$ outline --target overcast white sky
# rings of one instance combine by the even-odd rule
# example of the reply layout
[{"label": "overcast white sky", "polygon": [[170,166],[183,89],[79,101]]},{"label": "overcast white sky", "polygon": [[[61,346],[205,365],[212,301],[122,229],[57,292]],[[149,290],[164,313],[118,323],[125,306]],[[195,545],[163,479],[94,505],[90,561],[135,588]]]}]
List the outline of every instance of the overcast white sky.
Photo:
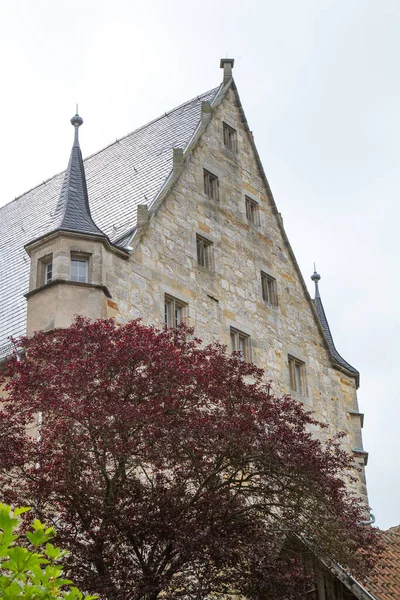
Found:
[{"label": "overcast white sky", "polygon": [[177,105],[220,84],[219,58],[235,57],[234,78],[268,178],[299,264],[312,292],[310,277],[315,260],[322,279],[319,286],[338,351],[361,372],[360,411],[365,412],[364,445],[370,456],[367,473],[370,502],[381,528],[400,524],[400,483],[398,474],[400,401],[399,388],[400,292],[398,258],[399,215],[400,101],[399,64],[400,38],[400,0],[172,0],[116,0],[109,2],[98,0],[3,0],[0,7],[1,143],[0,206],[66,167],[72,141],[72,128],[69,122],[77,101],[85,123],[80,134],[84,157]]}]

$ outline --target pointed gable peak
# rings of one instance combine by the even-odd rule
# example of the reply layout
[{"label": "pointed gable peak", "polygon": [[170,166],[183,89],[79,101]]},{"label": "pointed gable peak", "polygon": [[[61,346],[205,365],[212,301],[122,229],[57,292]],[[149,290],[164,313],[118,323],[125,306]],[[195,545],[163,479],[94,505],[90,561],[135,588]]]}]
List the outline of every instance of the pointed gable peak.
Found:
[{"label": "pointed gable peak", "polygon": [[78,233],[105,236],[103,232],[98,228],[91,217],[84,166],[79,141],[79,127],[83,124],[83,120],[77,112],[72,118],[71,123],[75,128],[74,141],[67,169],[65,174],[58,203],[57,210],[61,216],[60,224],[58,229],[61,230]]},{"label": "pointed gable peak", "polygon": [[220,66],[223,70],[223,83],[224,87],[227,83],[229,83],[232,78],[232,71],[234,64],[234,59],[230,58],[221,58],[220,62]]}]

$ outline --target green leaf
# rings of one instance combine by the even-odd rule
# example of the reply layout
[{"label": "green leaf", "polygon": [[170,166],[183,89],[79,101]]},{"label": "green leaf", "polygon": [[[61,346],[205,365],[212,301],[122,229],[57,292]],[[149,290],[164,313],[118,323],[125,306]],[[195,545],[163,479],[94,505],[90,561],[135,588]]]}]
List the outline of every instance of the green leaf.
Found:
[{"label": "green leaf", "polygon": [[43,544],[48,540],[48,536],[46,536],[44,529],[37,529],[33,532],[26,532],[26,536],[33,546],[37,547]]},{"label": "green leaf", "polygon": [[17,517],[24,513],[25,513],[31,510],[31,508],[29,507],[17,507],[14,511],[14,516]]},{"label": "green leaf", "polygon": [[62,557],[66,555],[67,553],[66,551],[62,551],[58,548],[56,548],[53,544],[47,543],[45,549],[45,553],[50,560],[55,561]]}]

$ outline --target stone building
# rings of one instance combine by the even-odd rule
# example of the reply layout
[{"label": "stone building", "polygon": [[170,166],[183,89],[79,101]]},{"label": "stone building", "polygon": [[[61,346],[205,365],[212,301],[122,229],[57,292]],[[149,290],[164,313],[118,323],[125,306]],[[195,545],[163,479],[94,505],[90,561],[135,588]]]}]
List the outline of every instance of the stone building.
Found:
[{"label": "stone building", "polygon": [[[249,129],[232,74],[234,59],[222,59],[223,81],[218,87],[189,101],[82,161],[78,133],[82,120],[77,114],[72,119],[75,137],[68,168],[0,209],[0,361],[11,351],[9,336],[15,337],[38,330],[69,326],[77,313],[92,318],[115,317],[120,323],[140,316],[146,324],[174,326],[184,319],[206,343],[218,339],[261,367],[273,381],[275,393],[291,393],[337,431],[346,431],[347,449],[355,454],[362,468],[357,490],[367,502],[364,469],[368,455],[363,449],[361,432],[363,415],[359,412],[356,393],[359,383],[359,372],[342,358],[335,348],[318,289],[319,274],[314,273],[315,299],[311,299],[292,250]],[[344,587],[341,597],[371,598],[347,594]]]}]

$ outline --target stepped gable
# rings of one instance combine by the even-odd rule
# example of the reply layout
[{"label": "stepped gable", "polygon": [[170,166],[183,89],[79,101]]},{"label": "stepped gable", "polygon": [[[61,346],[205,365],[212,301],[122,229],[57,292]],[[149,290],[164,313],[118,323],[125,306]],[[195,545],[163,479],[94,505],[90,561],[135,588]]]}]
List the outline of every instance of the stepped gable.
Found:
[{"label": "stepped gable", "polygon": [[[91,217],[99,234],[104,234],[113,242],[122,245],[136,225],[136,208],[138,204],[151,204],[161,190],[173,168],[173,147],[187,148],[201,120],[201,106],[203,101],[213,102],[222,86],[220,86],[181,105],[85,159],[84,164]],[[26,320],[26,300],[23,295],[28,291],[29,271],[29,259],[23,247],[33,240],[59,229],[62,223],[65,229],[73,227],[69,217],[63,221],[61,217],[66,215],[60,197],[67,172],[62,172],[22,195],[0,209],[0,359],[10,352],[9,336],[19,337],[25,334]],[[81,222],[89,226],[85,216]],[[74,156],[74,164],[80,161]]]}]

